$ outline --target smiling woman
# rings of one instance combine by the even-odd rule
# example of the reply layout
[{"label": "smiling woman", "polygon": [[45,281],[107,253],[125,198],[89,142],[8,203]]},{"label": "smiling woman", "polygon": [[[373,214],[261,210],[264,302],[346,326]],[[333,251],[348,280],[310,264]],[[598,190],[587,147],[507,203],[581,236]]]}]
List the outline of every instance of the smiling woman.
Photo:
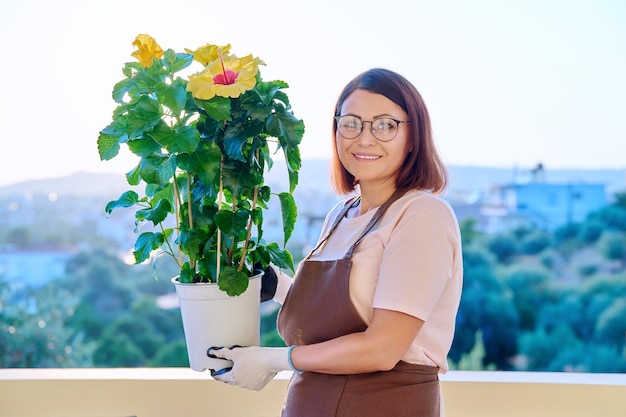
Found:
[{"label": "smiling woman", "polygon": [[[443,412],[438,375],[448,370],[447,358],[452,342],[462,286],[462,257],[460,233],[456,217],[450,205],[437,195],[446,185],[447,171],[434,147],[428,112],[420,94],[406,78],[390,70],[375,68],[360,74],[347,84],[339,96],[333,117],[333,176],[335,188],[340,194],[357,194],[340,202],[326,216],[320,240],[301,263],[293,280],[276,268],[277,281],[274,300],[282,304],[277,321],[278,330],[288,348],[243,347],[210,349],[211,356],[233,360],[231,371],[213,375],[217,380],[251,389],[260,390],[281,370],[293,369],[282,417],[437,417]],[[368,122],[371,129],[362,129]]]}]

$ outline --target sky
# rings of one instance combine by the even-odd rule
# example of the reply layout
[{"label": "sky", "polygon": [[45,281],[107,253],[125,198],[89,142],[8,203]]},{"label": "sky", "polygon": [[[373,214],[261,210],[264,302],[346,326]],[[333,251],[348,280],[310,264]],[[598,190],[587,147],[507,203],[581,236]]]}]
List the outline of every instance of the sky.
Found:
[{"label": "sky", "polygon": [[115,104],[110,96],[114,84],[122,79],[122,64],[132,61],[133,39],[142,32],[153,36],[164,49],[194,49],[205,44],[231,44],[234,55],[258,55],[267,65],[261,68],[264,79],[280,79],[289,83],[288,93],[296,116],[304,120],[306,130],[301,149],[303,159],[331,157],[330,129],[335,101],[342,87],[357,74],[372,67],[384,67],[399,72],[415,84],[429,108],[437,147],[448,165],[531,168],[541,163],[547,168],[626,169],[626,2],[621,0],[436,0],[317,0],[313,1],[265,0],[214,1],[113,0],[81,2],[73,0],[0,0],[0,186],[72,174],[79,171],[126,173],[138,162],[129,152],[108,162],[99,160],[96,143],[99,131],[109,124]]}]

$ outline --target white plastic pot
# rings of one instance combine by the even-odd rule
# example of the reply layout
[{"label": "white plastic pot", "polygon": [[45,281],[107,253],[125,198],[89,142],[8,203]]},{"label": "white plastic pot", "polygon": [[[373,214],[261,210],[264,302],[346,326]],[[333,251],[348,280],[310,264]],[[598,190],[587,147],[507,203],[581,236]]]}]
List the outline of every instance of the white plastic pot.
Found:
[{"label": "white plastic pot", "polygon": [[209,369],[217,370],[232,366],[232,361],[207,357],[207,349],[214,346],[227,347],[236,345],[243,346],[260,345],[260,306],[261,274],[251,278],[247,290],[241,295],[232,297],[220,290],[216,283],[200,283],[186,284],[178,282],[178,277],[174,277],[171,281],[175,286],[179,301],[190,366],[195,371],[203,371]]}]

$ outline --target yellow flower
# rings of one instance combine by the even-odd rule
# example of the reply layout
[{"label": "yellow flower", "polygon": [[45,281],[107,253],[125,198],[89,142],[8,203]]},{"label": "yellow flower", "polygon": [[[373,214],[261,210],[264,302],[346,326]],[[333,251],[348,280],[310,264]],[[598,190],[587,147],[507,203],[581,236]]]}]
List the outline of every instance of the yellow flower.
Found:
[{"label": "yellow flower", "polygon": [[242,58],[238,58],[234,55],[222,56],[208,64],[204,70],[189,77],[189,81],[187,85],[187,90],[191,92],[194,97],[199,99],[208,100],[216,96],[236,98],[248,90],[252,89],[256,84],[256,76],[258,72],[258,65],[264,65],[263,61],[250,55],[246,56]]},{"label": "yellow flower", "polygon": [[155,39],[145,34],[140,34],[135,38],[135,41],[131,44],[139,49],[135,50],[132,54],[132,56],[136,57],[144,68],[150,67],[153,62],[153,58],[159,59],[163,56],[164,52],[155,40]]},{"label": "yellow flower", "polygon": [[199,62],[204,66],[213,61],[219,59],[220,53],[224,55],[230,52],[231,45],[229,43],[225,46],[220,47],[216,45],[211,44],[207,44],[193,51],[186,48],[185,49],[186,52],[193,55],[195,61]]}]

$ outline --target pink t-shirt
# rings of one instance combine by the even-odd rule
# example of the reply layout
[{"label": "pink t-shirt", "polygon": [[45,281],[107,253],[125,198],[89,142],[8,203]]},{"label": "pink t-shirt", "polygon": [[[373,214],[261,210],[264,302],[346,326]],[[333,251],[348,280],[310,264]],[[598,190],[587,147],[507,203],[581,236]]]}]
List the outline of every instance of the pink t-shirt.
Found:
[{"label": "pink t-shirt", "polygon": [[[399,311],[423,320],[424,324],[402,360],[412,363],[439,367],[442,374],[448,370],[447,357],[454,334],[456,316],[460,300],[463,276],[461,241],[457,219],[450,205],[443,199],[429,192],[409,191],[390,206],[378,224],[364,238],[355,249],[350,277],[350,297],[357,311],[366,324],[371,323],[374,308]],[[371,210],[365,214],[355,218],[343,218],[326,243],[309,259],[314,260],[328,260],[342,258],[348,249],[358,237],[376,211]],[[328,214],[320,236],[323,236],[346,202],[340,202]],[[282,303],[289,282],[283,274],[275,299]]]}]

